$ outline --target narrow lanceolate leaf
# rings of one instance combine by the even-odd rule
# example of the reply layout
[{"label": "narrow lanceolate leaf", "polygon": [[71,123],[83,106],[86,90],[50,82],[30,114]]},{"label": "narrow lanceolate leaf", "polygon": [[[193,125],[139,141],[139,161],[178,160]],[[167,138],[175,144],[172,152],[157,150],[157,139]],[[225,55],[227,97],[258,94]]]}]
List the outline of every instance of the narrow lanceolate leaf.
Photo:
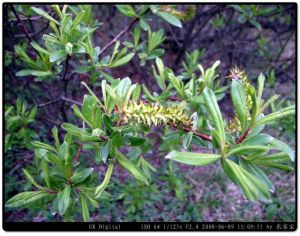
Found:
[{"label": "narrow lanceolate leaf", "polygon": [[59,192],[57,196],[58,198],[58,209],[60,214],[63,215],[65,213],[69,206],[71,193],[71,187],[68,185],[63,191]]},{"label": "narrow lanceolate leaf", "polygon": [[86,123],[87,125],[88,123],[88,126],[92,127],[92,125],[85,117],[81,112],[78,107],[75,105],[75,104],[70,107],[73,109],[75,116],[76,116]]},{"label": "narrow lanceolate leaf", "polygon": [[183,138],[183,147],[186,149],[188,149],[192,140],[193,136],[193,132],[191,131],[187,133],[186,133]]},{"label": "narrow lanceolate leaf", "polygon": [[263,118],[255,122],[254,127],[255,127],[262,124],[276,120],[277,120],[290,115],[295,114],[295,106],[291,106],[286,108],[285,108],[279,111],[275,112],[263,117]]},{"label": "narrow lanceolate leaf", "polygon": [[285,143],[277,139],[273,138],[271,142],[270,141],[271,146],[275,147],[276,149],[281,151],[285,153],[290,157],[291,161],[294,161],[295,157],[295,154],[293,150]]},{"label": "narrow lanceolate leaf", "polygon": [[28,204],[32,203],[36,201],[47,197],[50,196],[49,193],[42,191],[27,191],[29,192],[24,192],[16,195],[8,200],[5,205],[7,207],[21,207]]},{"label": "narrow lanceolate leaf", "polygon": [[82,215],[84,222],[89,222],[90,220],[90,216],[88,206],[87,200],[82,193],[81,195],[80,193],[80,199],[82,210]]},{"label": "narrow lanceolate leaf", "polygon": [[50,188],[51,188],[50,179],[49,167],[47,161],[46,162],[43,158],[41,161],[41,165],[44,178],[44,180],[46,184],[47,187]]},{"label": "narrow lanceolate leaf", "polygon": [[100,198],[102,193],[105,189],[109,182],[113,171],[114,164],[112,163],[109,164],[109,165],[103,181],[96,189],[95,192],[95,198]]},{"label": "narrow lanceolate leaf", "polygon": [[147,185],[149,185],[149,181],[148,180],[144,175],[142,171],[131,161],[125,157],[122,153],[118,152],[117,153],[117,160],[120,165],[132,174],[135,178],[140,180],[146,184]]},{"label": "narrow lanceolate leaf", "polygon": [[240,143],[241,146],[259,145],[268,145],[274,138],[272,136],[265,134],[256,134],[258,135],[254,135],[247,138]]},{"label": "narrow lanceolate leaf", "polygon": [[72,183],[74,184],[78,184],[83,182],[84,181],[93,173],[94,169],[95,168],[86,168],[80,171],[75,171],[73,174],[71,178]]},{"label": "narrow lanceolate leaf", "polygon": [[242,129],[243,132],[246,128],[247,122],[247,112],[248,114],[247,108],[246,97],[244,87],[241,81],[234,80],[232,81],[231,90],[231,96],[234,107],[237,115],[241,123]]},{"label": "narrow lanceolate leaf", "polygon": [[89,92],[92,97],[99,103],[99,105],[103,107],[103,105],[99,99],[88,86],[85,82],[81,82],[82,86],[83,84]]},{"label": "narrow lanceolate leaf", "polygon": [[268,186],[262,183],[258,178],[251,174],[246,170],[234,162],[228,159],[222,159],[222,165],[225,172],[228,177],[236,184],[240,187],[245,195],[250,201],[254,201],[261,200],[267,202],[271,201],[270,200],[270,196],[268,188]]},{"label": "narrow lanceolate leaf", "polygon": [[40,45],[33,41],[34,42],[31,42],[32,47],[36,49],[38,51],[44,54],[49,55],[50,55],[50,52],[40,46]]},{"label": "narrow lanceolate leaf", "polygon": [[42,190],[45,188],[43,187],[34,180],[34,179],[26,169],[23,169],[23,172],[27,178],[32,184],[32,185],[41,190]]},{"label": "narrow lanceolate leaf", "polygon": [[271,181],[268,177],[264,172],[262,169],[261,169],[256,165],[250,162],[248,162],[242,159],[239,159],[240,163],[241,166],[253,175],[259,179],[262,183],[266,184],[271,192],[274,192],[275,190],[274,184]]},{"label": "narrow lanceolate leaf", "polygon": [[229,150],[229,153],[228,151],[227,156],[230,156],[234,154],[236,155],[240,154],[244,154],[250,151],[267,151],[271,149],[271,147],[264,146],[260,145],[241,146],[240,145],[236,147]]},{"label": "narrow lanceolate leaf", "polygon": [[35,7],[31,7],[31,9],[37,13],[39,15],[40,15],[45,18],[49,20],[50,21],[54,22],[55,24],[59,25],[61,24],[47,13],[41,9]]},{"label": "narrow lanceolate leaf", "polygon": [[169,159],[182,163],[190,165],[198,165],[202,166],[210,164],[220,159],[221,155],[216,154],[202,153],[182,152],[172,151],[165,157],[168,159]]},{"label": "narrow lanceolate leaf", "polygon": [[36,148],[45,149],[52,152],[57,153],[57,150],[53,147],[47,144],[37,141],[34,141],[30,143]]},{"label": "narrow lanceolate leaf", "polygon": [[130,5],[116,5],[116,8],[123,14],[129,17],[135,17],[136,15],[134,8]]},{"label": "narrow lanceolate leaf", "polygon": [[206,106],[208,110],[216,128],[220,139],[220,143],[221,141],[223,145],[225,142],[225,137],[224,126],[222,117],[214,92],[210,89],[206,87],[203,91],[204,99]]},{"label": "narrow lanceolate leaf", "polygon": [[263,91],[264,87],[265,77],[263,74],[260,74],[258,78],[258,88],[257,97],[257,101],[258,105],[260,105]]},{"label": "narrow lanceolate leaf", "polygon": [[86,142],[91,141],[99,141],[99,138],[94,136],[91,134],[85,131],[86,130],[82,128],[78,128],[77,126],[71,124],[65,123],[63,123],[61,127],[65,130],[70,134],[82,141]]},{"label": "narrow lanceolate leaf", "polygon": [[156,14],[161,17],[169,23],[177,27],[181,28],[182,26],[182,25],[179,19],[173,15],[169,13],[165,12],[157,12]]},{"label": "narrow lanceolate leaf", "polygon": [[135,53],[129,53],[129,54],[116,61],[115,61],[108,67],[112,68],[121,66],[127,63],[134,57]]},{"label": "narrow lanceolate leaf", "polygon": [[290,159],[288,155],[286,153],[282,152],[278,153],[269,155],[260,155],[253,158],[249,157],[246,158],[246,161],[253,163],[257,165],[270,167],[287,171],[291,171],[294,169],[288,164],[290,163]]}]

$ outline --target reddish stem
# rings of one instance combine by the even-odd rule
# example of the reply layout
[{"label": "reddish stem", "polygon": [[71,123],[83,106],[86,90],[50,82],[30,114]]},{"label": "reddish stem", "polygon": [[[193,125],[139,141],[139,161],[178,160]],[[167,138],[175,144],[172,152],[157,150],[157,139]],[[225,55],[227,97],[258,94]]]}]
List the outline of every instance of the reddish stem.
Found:
[{"label": "reddish stem", "polygon": [[[203,139],[211,142],[212,140],[212,139],[209,135],[201,133],[197,131],[193,130],[190,128],[185,126],[184,128],[183,126],[183,130],[187,132],[193,131],[191,132],[195,133],[193,134]],[[172,128],[173,127],[177,129],[178,129],[178,126],[176,124],[172,124]]]},{"label": "reddish stem", "polygon": [[240,143],[246,138],[250,131],[250,128],[248,128],[244,133],[238,140],[236,143],[239,144]]},{"label": "reddish stem", "polygon": [[83,144],[80,144],[79,148],[74,159],[75,164],[78,163],[81,150],[82,150]]}]

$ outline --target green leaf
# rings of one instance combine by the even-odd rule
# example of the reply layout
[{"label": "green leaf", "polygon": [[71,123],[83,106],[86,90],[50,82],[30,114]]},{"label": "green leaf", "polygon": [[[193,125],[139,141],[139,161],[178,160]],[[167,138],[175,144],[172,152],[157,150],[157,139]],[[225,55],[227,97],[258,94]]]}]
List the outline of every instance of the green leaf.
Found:
[{"label": "green leaf", "polygon": [[130,141],[130,146],[138,146],[144,144],[147,139],[139,137],[128,135],[124,136],[129,139],[128,140]]},{"label": "green leaf", "polygon": [[224,126],[222,117],[214,92],[210,89],[206,87],[205,87],[203,91],[204,100],[207,108],[213,121],[215,126],[221,143],[220,144],[221,146],[225,144],[225,137]]},{"label": "green leaf", "polygon": [[59,151],[60,157],[61,157],[65,160],[65,164],[71,163],[70,162],[70,146],[65,140],[60,147]]},{"label": "green leaf", "polygon": [[88,141],[95,142],[100,141],[99,137],[96,137],[91,134],[87,132],[86,131],[86,130],[82,128],[78,128],[77,126],[67,123],[63,123],[61,127],[65,130],[70,134],[82,141],[85,142],[90,142]]},{"label": "green leaf", "polygon": [[259,134],[255,135],[248,137],[242,141],[239,145],[242,146],[260,145],[266,145],[270,143],[273,138],[272,136],[265,134]]},{"label": "green leaf", "polygon": [[149,181],[148,180],[143,174],[141,170],[131,161],[124,156],[121,152],[117,151],[116,155],[117,159],[117,160],[121,166],[130,172],[135,178],[140,180],[146,184],[147,185],[149,185]]},{"label": "green leaf", "polygon": [[23,69],[25,70],[21,70],[16,73],[16,76],[19,77],[31,75],[34,76],[49,76],[53,74],[51,71],[41,71],[33,70]]},{"label": "green leaf", "polygon": [[121,146],[122,146],[123,142],[123,139],[120,132],[118,132],[120,131],[116,132],[112,135],[111,140],[111,144],[112,142],[113,147],[117,147],[117,148]]},{"label": "green leaf", "polygon": [[249,22],[253,25],[259,30],[263,29],[262,28],[261,24],[257,21],[255,20],[250,19]]},{"label": "green leaf", "polygon": [[295,155],[293,150],[285,143],[277,139],[273,138],[271,142],[270,141],[271,146],[275,147],[276,149],[281,151],[285,153],[290,157],[291,161],[295,162],[294,161],[295,159]]},{"label": "green leaf", "polygon": [[89,92],[92,97],[96,100],[101,107],[104,107],[100,100],[98,98],[88,86],[85,82],[81,82],[82,86],[83,84]]},{"label": "green leaf", "polygon": [[35,118],[37,111],[37,107],[35,107],[37,106],[33,107],[28,116],[28,118],[33,119]]},{"label": "green leaf", "polygon": [[144,18],[140,18],[139,24],[141,28],[145,31],[149,30],[150,29],[150,25],[148,24]]},{"label": "green leaf", "polygon": [[71,187],[68,185],[63,191],[59,192],[57,196],[58,198],[58,209],[60,214],[63,215],[65,213],[69,206],[71,194]]},{"label": "green leaf", "polygon": [[282,152],[279,153],[268,155],[257,156],[253,158],[249,157],[246,158],[246,161],[253,163],[257,165],[265,166],[273,168],[275,168],[287,171],[292,171],[293,169],[292,167],[284,163],[288,163],[290,162],[290,158],[289,157],[286,153]]},{"label": "green leaf", "polygon": [[111,63],[109,67],[112,68],[118,67],[123,65],[127,63],[134,57],[135,53],[130,53],[120,59],[115,61]]},{"label": "green leaf", "polygon": [[243,160],[244,159],[239,159],[241,167],[242,167],[248,171],[250,173],[256,177],[263,183],[268,186],[269,190],[272,192],[276,191],[274,185],[265,173],[259,167],[254,164]]},{"label": "green leaf", "polygon": [[210,164],[220,159],[221,155],[216,154],[204,153],[183,152],[172,151],[165,157],[168,159],[169,159],[182,163],[192,165],[198,165],[202,166]]},{"label": "green leaf", "polygon": [[126,16],[131,17],[133,17],[137,16],[135,12],[135,11],[131,5],[116,5],[117,9],[123,14]]},{"label": "green leaf", "polygon": [[243,132],[246,128],[247,124],[247,108],[246,95],[244,89],[244,87],[241,81],[233,80],[231,86],[231,96],[233,104],[235,108],[235,110],[240,121],[241,122],[242,130]]},{"label": "green leaf", "polygon": [[161,17],[169,23],[177,27],[182,28],[182,25],[179,19],[175,16],[169,13],[165,12],[157,12],[156,14]]},{"label": "green leaf", "polygon": [[34,42],[31,42],[32,47],[41,53],[48,55],[50,55],[50,52],[41,47],[40,45],[33,41]]},{"label": "green leaf", "polygon": [[37,141],[34,141],[30,143],[36,148],[45,149],[52,152],[57,153],[57,150],[53,147],[47,144]]},{"label": "green leaf", "polygon": [[152,96],[150,92],[144,84],[143,83],[142,87],[145,95],[147,99],[153,102],[157,101],[155,100],[157,99],[153,96]]},{"label": "green leaf", "polygon": [[96,158],[96,161],[99,163],[101,159],[104,163],[106,163],[110,150],[111,146],[111,142],[109,141],[107,142],[106,142],[101,146],[99,151],[97,152],[99,153]]},{"label": "green leaf", "polygon": [[191,143],[193,136],[193,132],[191,131],[187,133],[183,136],[183,147],[186,149],[188,149]]},{"label": "green leaf", "polygon": [[5,207],[21,207],[39,200],[49,196],[49,193],[47,193],[43,191],[30,191],[26,192],[20,193],[11,198],[6,202]]},{"label": "green leaf", "polygon": [[171,83],[177,91],[181,98],[184,98],[185,96],[184,90],[184,86],[183,81],[179,79],[176,76],[175,77],[173,73],[168,73],[168,77]]},{"label": "green leaf", "polygon": [[115,164],[111,163],[109,165],[103,181],[96,189],[95,192],[95,199],[100,198],[100,197],[102,193],[105,189],[109,182],[112,174],[113,173],[113,169],[114,165]]},{"label": "green leaf", "polygon": [[222,165],[225,172],[228,177],[236,184],[240,187],[245,195],[250,201],[254,201],[261,200],[267,202],[271,201],[270,200],[270,196],[269,192],[268,187],[264,184],[256,177],[251,174],[243,168],[234,162],[230,160],[228,158],[226,159],[222,159]]},{"label": "green leaf", "polygon": [[[93,129],[98,127],[96,126],[99,125],[95,122],[93,121],[97,120],[96,114],[97,112],[97,101],[94,97],[89,95],[85,95],[83,100],[82,111],[83,116],[87,119],[92,126]],[[100,117],[101,119],[101,114]]]},{"label": "green leaf", "polygon": [[51,189],[50,178],[49,167],[47,162],[43,159],[41,161],[41,165],[44,178],[45,182],[47,187]]},{"label": "green leaf", "polygon": [[40,15],[45,18],[49,20],[50,21],[54,22],[55,24],[60,25],[60,23],[52,17],[46,13],[46,12],[41,9],[35,7],[31,7],[31,9],[37,13],[39,15]]},{"label": "green leaf", "polygon": [[137,85],[136,84],[132,84],[134,85],[131,85],[127,92],[127,93],[124,100],[123,105],[127,105],[130,99],[130,97],[135,89]]},{"label": "green leaf", "polygon": [[237,155],[242,154],[246,154],[250,151],[268,151],[272,148],[271,147],[259,145],[255,145],[245,146],[238,145],[238,146],[231,149],[229,151],[227,154],[227,156],[230,156],[234,154]]},{"label": "green leaf", "polygon": [[44,187],[43,187],[34,180],[34,179],[26,169],[22,169],[23,171],[23,172],[27,178],[32,184],[33,185],[40,190],[44,190]]},{"label": "green leaf", "polygon": [[84,222],[89,222],[90,220],[90,216],[87,202],[86,198],[82,195],[84,194],[80,194],[80,199],[82,210],[82,215]]},{"label": "green leaf", "polygon": [[75,171],[72,176],[71,179],[72,183],[75,184],[79,184],[83,182],[93,173],[94,169],[95,168],[86,168],[80,171]]},{"label": "green leaf", "polygon": [[84,11],[82,11],[78,13],[73,22],[73,24],[71,30],[75,29],[78,24],[80,24],[84,17],[86,12]]},{"label": "green leaf", "polygon": [[66,50],[57,50],[50,54],[49,61],[51,62],[55,62],[60,60],[64,60],[65,59],[67,55],[65,51]]},{"label": "green leaf", "polygon": [[81,112],[78,107],[75,105],[75,104],[70,107],[73,109],[75,116],[76,116],[86,123],[87,125],[88,123],[88,126],[92,127],[92,125],[88,119],[86,119],[86,118]]},{"label": "green leaf", "polygon": [[258,78],[258,87],[257,100],[256,98],[257,102],[257,104],[260,108],[262,102],[261,100],[264,86],[265,78],[266,77],[262,74],[260,74]]},{"label": "green leaf", "polygon": [[112,130],[113,126],[113,124],[110,118],[105,114],[104,113],[102,119],[105,127],[108,132],[110,133],[114,130]]},{"label": "green leaf", "polygon": [[55,126],[52,130],[52,133],[55,140],[55,145],[56,149],[59,149],[60,147],[60,143],[58,135],[58,131],[56,127]]},{"label": "green leaf", "polygon": [[277,120],[290,115],[295,114],[295,106],[292,106],[285,108],[281,110],[270,114],[262,118],[255,122],[254,127],[258,126],[265,123],[272,121]]}]

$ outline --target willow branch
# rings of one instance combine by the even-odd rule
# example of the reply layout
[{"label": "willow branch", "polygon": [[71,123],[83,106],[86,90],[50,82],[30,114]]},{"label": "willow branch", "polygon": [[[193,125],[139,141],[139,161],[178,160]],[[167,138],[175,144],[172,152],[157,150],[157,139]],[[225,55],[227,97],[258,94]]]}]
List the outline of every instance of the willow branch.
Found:
[{"label": "willow branch", "polygon": [[[206,140],[211,142],[212,140],[211,136],[210,136],[206,134],[204,134],[198,131],[192,129],[188,127],[184,126],[183,129],[184,131],[189,132],[193,132],[193,134],[201,138],[202,139]],[[175,124],[171,124],[171,126],[177,129],[179,129],[179,127]]]},{"label": "willow branch", "polygon": [[100,55],[101,55],[110,47],[115,43],[117,42],[119,38],[123,36],[126,32],[130,30],[135,23],[139,20],[139,18],[135,18],[134,20],[130,22],[130,24],[126,27],[116,36],[107,44],[103,47],[99,54]]},{"label": "willow branch", "polygon": [[41,56],[39,52],[31,45],[32,40],[33,41],[31,36],[29,34],[27,29],[25,25],[20,18],[15,9],[13,5],[11,5],[11,9],[16,18],[18,22],[19,27],[21,31],[22,32],[23,32],[28,40],[30,45],[37,55],[41,58]]},{"label": "willow branch", "polygon": [[[136,22],[138,22],[141,16],[140,16],[136,18],[130,22],[128,26],[127,26],[116,36],[107,44],[101,49],[103,50],[100,50],[99,56],[101,55],[110,47],[115,43],[117,42],[119,38],[123,36],[126,32],[130,30]],[[149,8],[148,10],[143,13],[144,16],[150,9],[151,8]]]},{"label": "willow branch", "polygon": [[59,98],[45,103],[39,104],[38,103],[37,107],[42,107],[57,103],[57,102],[64,101],[70,103],[75,104],[79,106],[82,106],[82,103],[72,99],[68,98],[64,96],[63,96],[59,97]]}]

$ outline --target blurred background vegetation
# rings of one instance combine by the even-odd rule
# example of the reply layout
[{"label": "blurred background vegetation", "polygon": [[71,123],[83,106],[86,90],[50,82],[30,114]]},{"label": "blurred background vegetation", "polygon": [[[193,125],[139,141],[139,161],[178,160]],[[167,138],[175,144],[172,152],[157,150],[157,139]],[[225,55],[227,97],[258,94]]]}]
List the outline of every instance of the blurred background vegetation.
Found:
[{"label": "blurred background vegetation", "polygon": [[[281,100],[271,105],[271,109],[275,111],[287,105],[295,103],[296,62],[295,55],[296,19],[296,4],[252,5],[199,4],[195,6],[195,14],[182,22],[183,28],[175,27],[153,16],[151,20],[151,31],[164,30],[165,38],[159,47],[164,50],[162,57],[165,65],[173,69],[175,73],[199,73],[197,64],[201,63],[205,67],[210,67],[216,60],[220,60],[218,83],[223,86],[229,84],[226,78],[230,68],[237,66],[247,71],[250,80],[255,80],[260,72],[266,75],[266,87],[265,92],[268,97],[276,93],[281,94]],[[60,134],[64,134],[60,127],[62,122],[75,122],[70,103],[61,100],[45,105],[49,101],[53,101],[61,95],[61,88],[66,87],[65,96],[81,102],[84,93],[79,81],[86,81],[99,94],[101,90],[100,84],[102,79],[130,77],[134,83],[146,84],[152,91],[160,91],[153,77],[152,70],[155,61],[134,57],[128,64],[115,68],[109,68],[100,72],[93,69],[87,70],[81,66],[86,57],[69,59],[67,74],[51,76],[47,79],[41,79],[45,75],[34,75],[18,76],[18,72],[24,68],[24,50],[31,57],[35,50],[29,46],[28,37],[40,44],[44,43],[43,35],[51,32],[48,21],[40,17],[29,7],[33,5],[14,5],[15,15],[10,5],[4,5],[4,63],[5,135],[5,200],[19,192],[31,188],[20,170],[26,166],[34,165],[33,159],[34,155],[30,142],[37,139],[47,142],[53,143],[51,132],[52,126],[57,126]],[[91,221],[276,221],[295,221],[295,174],[281,171],[267,171],[276,188],[272,203],[253,203],[246,200],[237,187],[226,178],[218,165],[203,167],[192,167],[164,161],[163,147],[158,149],[162,131],[157,130],[157,134],[144,144],[143,157],[154,166],[156,170],[149,170],[154,182],[149,186],[141,185],[121,169],[115,172],[99,209],[94,209],[91,215]],[[130,24],[131,19],[123,15],[112,5],[72,6],[86,9],[91,14],[85,21],[91,25],[98,26],[93,35],[93,45],[102,48],[120,32]],[[49,209],[42,210],[38,203],[33,210],[5,209],[5,220],[10,221],[60,221],[59,215],[52,215]],[[268,131],[295,148],[295,118],[291,117],[272,124]],[[91,152],[83,150],[81,161],[96,169],[101,179],[106,168],[97,165]],[[223,115],[227,118],[233,117],[230,97],[226,94],[219,102]],[[50,5],[36,5],[52,16],[56,15]],[[129,31],[122,36],[121,40],[125,45],[130,46],[127,41],[134,36]],[[26,26],[27,38],[18,20],[16,14]],[[78,208],[74,218],[79,220],[82,214]],[[186,9],[187,5],[177,5],[176,9]],[[134,152],[130,156],[137,159],[139,152]],[[147,38],[147,34],[141,34],[141,42]],[[62,63],[61,72],[66,68]],[[66,75],[68,82],[63,79]],[[6,112],[13,106],[13,110]]]}]

